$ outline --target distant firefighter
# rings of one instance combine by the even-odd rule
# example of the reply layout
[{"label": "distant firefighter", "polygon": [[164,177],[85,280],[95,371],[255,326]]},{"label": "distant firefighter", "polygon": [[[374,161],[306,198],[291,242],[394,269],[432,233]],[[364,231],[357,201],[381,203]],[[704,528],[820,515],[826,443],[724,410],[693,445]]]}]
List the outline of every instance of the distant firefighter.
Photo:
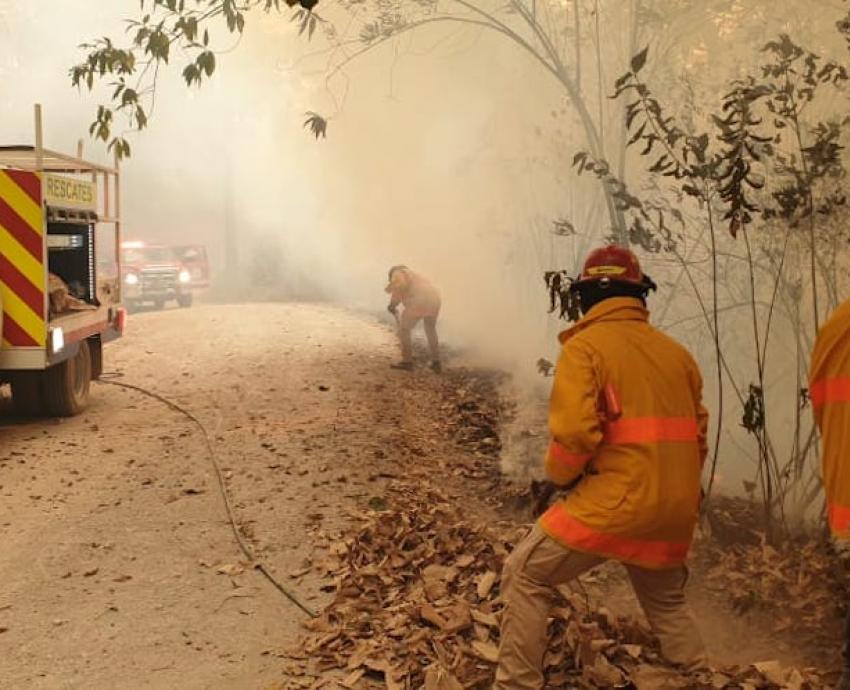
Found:
[{"label": "distant firefighter", "polygon": [[[396,369],[409,370],[413,369],[412,346],[412,331],[419,321],[423,321],[431,357],[431,367],[436,373],[441,371],[439,344],[436,325],[441,306],[441,299],[438,291],[428,280],[403,265],[396,265],[389,270],[388,283],[384,291],[392,296],[387,310],[394,315],[397,321],[402,357],[400,362],[391,366]],[[398,310],[399,303],[405,308],[399,316]]]},{"label": "distant firefighter", "polygon": [[[850,299],[837,308],[831,317],[818,333],[813,351],[810,373],[809,395],[822,438],[822,473],[825,491],[829,528],[839,554],[850,564],[850,456],[847,451],[850,447]],[[850,690],[850,610],[848,610],[844,656],[845,666],[838,690]]]}]

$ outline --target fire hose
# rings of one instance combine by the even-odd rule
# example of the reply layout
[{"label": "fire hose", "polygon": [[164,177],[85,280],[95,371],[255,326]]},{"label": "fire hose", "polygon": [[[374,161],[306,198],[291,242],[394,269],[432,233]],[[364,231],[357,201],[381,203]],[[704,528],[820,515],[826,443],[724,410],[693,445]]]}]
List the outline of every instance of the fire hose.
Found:
[{"label": "fire hose", "polygon": [[240,550],[252,565],[254,569],[261,573],[269,582],[275,588],[291,602],[311,618],[317,618],[318,614],[301,601],[297,595],[282,584],[268,569],[263,563],[257,560],[252,550],[240,532],[233,510],[230,498],[212,441],[206,428],[195,415],[176,403],[161,395],[139,386],[114,380],[119,374],[103,374],[98,382],[138,392],[163,404],[173,411],[184,416],[196,426],[204,439],[209,459],[214,470],[227,518],[232,532]]}]

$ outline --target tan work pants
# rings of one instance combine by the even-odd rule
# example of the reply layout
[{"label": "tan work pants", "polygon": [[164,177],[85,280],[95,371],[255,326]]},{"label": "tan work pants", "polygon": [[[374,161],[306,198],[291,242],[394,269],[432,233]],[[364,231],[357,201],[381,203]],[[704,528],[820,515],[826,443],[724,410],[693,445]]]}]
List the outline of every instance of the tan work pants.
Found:
[{"label": "tan work pants", "polygon": [[424,328],[428,343],[432,361],[440,361],[439,348],[439,342],[436,329],[437,315],[421,317],[410,314],[406,309],[400,317],[399,326],[399,338],[401,344],[402,356],[402,362],[412,362],[412,331],[421,319],[424,323]]},{"label": "tan work pants", "polygon": [[[566,549],[547,535],[536,525],[529,535],[519,544],[506,561],[502,577],[502,596],[505,606],[502,616],[499,658],[494,690],[538,690],[543,687],[543,659],[547,646],[547,628],[549,612],[553,602],[553,587],[571,581],[586,571],[604,562],[605,558]],[[685,602],[684,590],[687,574],[684,567],[661,570],[652,570],[626,565],[632,585],[651,627],[660,640],[664,656],[672,662],[690,667],[707,665],[703,643]]]}]

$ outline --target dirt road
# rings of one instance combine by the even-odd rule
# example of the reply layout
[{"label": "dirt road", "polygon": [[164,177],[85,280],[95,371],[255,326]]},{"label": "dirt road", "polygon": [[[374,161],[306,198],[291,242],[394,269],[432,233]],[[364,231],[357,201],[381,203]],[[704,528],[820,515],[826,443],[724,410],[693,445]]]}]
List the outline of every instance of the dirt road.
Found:
[{"label": "dirt road", "polygon": [[[276,651],[295,640],[303,614],[254,571],[244,572],[203,441],[193,424],[159,402],[111,385],[97,384],[88,413],[74,420],[24,423],[4,417],[0,437],[0,688],[258,688],[281,676]],[[212,434],[240,524],[261,558],[289,586],[294,586],[310,606],[321,605],[321,594],[309,577],[293,579],[311,552],[311,538],[318,530],[333,531],[347,505],[358,506],[380,491],[384,478],[371,476],[367,458],[385,454],[400,420],[391,378],[405,375],[386,368],[395,354],[392,333],[376,322],[322,306],[253,305],[208,307],[133,315],[126,338],[108,349],[106,370],[122,375],[119,379],[166,395],[195,414]]]}]

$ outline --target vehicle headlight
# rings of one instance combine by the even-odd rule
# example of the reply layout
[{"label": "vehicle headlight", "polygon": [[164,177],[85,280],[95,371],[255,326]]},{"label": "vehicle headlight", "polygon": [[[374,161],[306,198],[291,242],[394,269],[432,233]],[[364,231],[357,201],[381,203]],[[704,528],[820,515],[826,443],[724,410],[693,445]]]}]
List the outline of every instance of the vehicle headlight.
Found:
[{"label": "vehicle headlight", "polygon": [[137,274],[133,273],[129,273],[125,278],[126,285],[137,285],[139,282],[139,278]]},{"label": "vehicle headlight", "polygon": [[60,327],[50,329],[50,338],[51,352],[56,353],[61,352],[64,348],[64,330]]},{"label": "vehicle headlight", "polygon": [[185,284],[191,282],[191,273],[187,270],[181,270],[178,276],[179,282]]}]

